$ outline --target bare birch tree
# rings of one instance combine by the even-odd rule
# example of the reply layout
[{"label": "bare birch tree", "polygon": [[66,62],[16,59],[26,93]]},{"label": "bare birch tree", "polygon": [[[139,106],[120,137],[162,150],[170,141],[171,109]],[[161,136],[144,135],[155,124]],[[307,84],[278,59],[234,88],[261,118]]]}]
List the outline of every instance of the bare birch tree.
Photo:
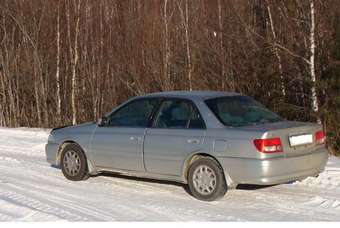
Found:
[{"label": "bare birch tree", "polygon": [[[319,104],[316,91],[316,80],[315,61],[315,51],[316,47],[315,40],[315,13],[314,0],[309,0],[310,2],[310,20],[311,18],[310,25],[310,72],[312,84],[311,88],[312,108],[314,112],[318,112],[319,110]],[[320,122],[320,120],[318,117],[318,122]]]},{"label": "bare birch tree", "polygon": [[168,0],[164,0],[163,7],[163,13],[164,33],[164,53],[163,67],[164,83],[165,81],[164,88],[165,90],[169,90],[171,88],[171,84],[170,65],[170,57],[171,53],[170,53],[169,34],[169,25],[168,6]]},{"label": "bare birch tree", "polygon": [[185,31],[185,44],[186,48],[187,66],[187,70],[188,88],[191,92],[193,88],[192,83],[192,69],[191,50],[190,44],[189,29],[189,5],[188,0],[185,0],[185,13],[184,13],[182,8],[178,1],[177,0],[177,5],[180,11],[180,14],[182,19],[182,23]]},{"label": "bare birch tree", "polygon": [[226,88],[226,84],[227,82],[225,64],[226,61],[225,56],[224,44],[223,33],[223,26],[222,9],[222,5],[221,0],[218,0],[218,24],[219,32],[218,30],[219,44],[220,53],[221,71],[221,78],[222,90],[225,90]]},{"label": "bare birch tree", "polygon": [[274,53],[278,61],[279,74],[280,76],[281,82],[280,80],[281,87],[281,91],[283,96],[286,96],[286,90],[284,82],[283,68],[282,63],[281,57],[277,46],[276,45],[277,41],[277,37],[273,20],[270,5],[268,0],[267,1],[267,9],[269,18],[270,26],[274,42],[274,47],[273,45],[274,51]]},{"label": "bare birch tree", "polygon": [[58,0],[57,13],[57,32],[56,30],[57,35],[56,44],[57,48],[56,59],[56,86],[57,108],[57,116],[58,124],[61,120],[61,95],[60,76],[60,0]]},{"label": "bare birch tree", "polygon": [[77,3],[75,1],[75,7],[76,21],[75,25],[74,40],[72,44],[71,41],[70,35],[71,37],[70,28],[70,15],[69,8],[70,6],[68,2],[68,6],[67,13],[68,28],[69,44],[69,48],[71,60],[71,82],[72,80],[71,87],[71,96],[72,118],[72,123],[75,124],[77,123],[77,106],[78,84],[78,80],[76,71],[79,57],[78,54],[78,42],[79,30],[80,16],[80,12],[81,0],[78,0]]}]

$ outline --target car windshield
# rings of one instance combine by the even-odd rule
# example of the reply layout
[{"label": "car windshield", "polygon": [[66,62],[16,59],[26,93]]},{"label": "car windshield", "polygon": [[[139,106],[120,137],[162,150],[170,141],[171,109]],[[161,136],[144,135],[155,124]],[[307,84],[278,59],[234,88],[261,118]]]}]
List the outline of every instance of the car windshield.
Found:
[{"label": "car windshield", "polygon": [[243,126],[255,125],[264,123],[268,123],[277,122],[283,120],[278,115],[269,110],[261,104],[253,99],[249,97],[245,96],[232,96],[228,97],[222,97],[211,99],[205,101],[207,105],[220,121],[226,126],[238,127]]}]

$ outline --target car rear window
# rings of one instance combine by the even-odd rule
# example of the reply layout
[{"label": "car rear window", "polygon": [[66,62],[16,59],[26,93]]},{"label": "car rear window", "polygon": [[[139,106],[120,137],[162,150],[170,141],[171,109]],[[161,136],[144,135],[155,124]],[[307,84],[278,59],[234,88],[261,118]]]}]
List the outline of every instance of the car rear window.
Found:
[{"label": "car rear window", "polygon": [[210,99],[206,100],[205,102],[210,109],[216,116],[225,126],[229,126],[236,127],[253,125],[265,123],[276,122],[283,120],[278,115],[271,111],[258,102],[251,98],[246,96],[229,96],[227,97],[222,97]]}]

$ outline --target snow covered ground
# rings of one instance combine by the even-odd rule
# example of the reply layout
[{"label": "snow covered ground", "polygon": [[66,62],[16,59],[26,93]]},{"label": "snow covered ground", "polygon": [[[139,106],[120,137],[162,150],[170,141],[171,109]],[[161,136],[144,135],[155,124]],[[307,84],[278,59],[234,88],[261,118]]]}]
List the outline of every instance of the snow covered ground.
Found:
[{"label": "snow covered ground", "polygon": [[93,177],[83,182],[71,182],[66,180],[59,169],[51,167],[45,160],[44,147],[48,134],[48,130],[34,129],[16,129],[0,128],[0,221],[134,221],[290,221],[294,220],[303,221],[309,220],[340,221],[340,159],[331,157],[325,171],[317,178],[309,178],[302,182],[262,188],[257,188],[253,186],[243,186],[236,190],[232,190],[220,201],[207,203],[196,200],[189,195],[180,184],[114,176],[103,176]]}]

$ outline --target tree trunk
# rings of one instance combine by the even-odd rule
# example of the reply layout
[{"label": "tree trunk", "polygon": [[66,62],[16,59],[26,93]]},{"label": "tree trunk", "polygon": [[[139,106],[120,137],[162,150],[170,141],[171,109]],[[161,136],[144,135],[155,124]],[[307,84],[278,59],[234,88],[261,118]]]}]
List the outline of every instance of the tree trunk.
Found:
[{"label": "tree trunk", "polygon": [[188,86],[190,91],[192,91],[192,70],[191,51],[190,45],[189,28],[189,9],[188,0],[185,0],[185,16],[181,6],[180,5],[178,1],[177,4],[181,14],[182,22],[185,32],[186,54],[187,60],[187,70]]},{"label": "tree trunk", "polygon": [[167,12],[168,0],[164,0],[164,10],[163,14],[164,30],[164,34],[165,50],[163,68],[163,73],[165,82],[164,85],[163,89],[168,90],[170,90],[171,86],[171,81],[169,69],[170,61],[170,47],[169,43],[168,26],[168,17]]},{"label": "tree trunk", "polygon": [[188,0],[186,0],[185,3],[186,18],[185,23],[185,28],[186,46],[187,55],[188,67],[188,74],[189,90],[192,91],[192,70],[191,53],[189,35],[189,15],[188,4]]},{"label": "tree trunk", "polygon": [[72,123],[73,125],[77,124],[77,117],[78,119],[77,112],[77,101],[76,101],[78,93],[78,79],[76,74],[76,70],[79,56],[78,55],[78,37],[79,33],[80,13],[80,6],[81,0],[78,0],[78,2],[76,12],[77,16],[76,20],[75,33],[74,44],[72,54],[73,52],[72,71],[72,79],[71,96],[72,116]]},{"label": "tree trunk", "polygon": [[274,40],[274,53],[278,61],[278,65],[280,77],[281,91],[281,92],[284,98],[286,94],[286,90],[285,88],[283,70],[281,56],[280,56],[277,45],[276,46],[277,41],[277,38],[275,29],[272,17],[272,15],[269,3],[267,0],[267,9],[269,17],[271,30],[272,31],[272,35]]},{"label": "tree trunk", "polygon": [[[313,111],[317,113],[319,110],[319,105],[316,90],[316,80],[315,61],[315,51],[316,47],[315,40],[315,15],[314,0],[310,0],[311,19],[310,34],[310,71],[312,84],[311,88],[312,98],[312,107]],[[320,122],[320,118],[318,116],[318,122]]]},{"label": "tree trunk", "polygon": [[57,120],[58,124],[61,124],[61,100],[60,81],[60,0],[58,1],[57,16],[57,50],[56,74],[56,79],[57,89],[56,93],[57,99]]},{"label": "tree trunk", "polygon": [[226,59],[225,58],[224,44],[223,35],[223,30],[222,11],[222,5],[221,0],[218,0],[218,23],[219,29],[218,33],[219,39],[219,43],[221,67],[221,74],[222,90],[226,90],[227,79],[226,76],[225,63]]}]

